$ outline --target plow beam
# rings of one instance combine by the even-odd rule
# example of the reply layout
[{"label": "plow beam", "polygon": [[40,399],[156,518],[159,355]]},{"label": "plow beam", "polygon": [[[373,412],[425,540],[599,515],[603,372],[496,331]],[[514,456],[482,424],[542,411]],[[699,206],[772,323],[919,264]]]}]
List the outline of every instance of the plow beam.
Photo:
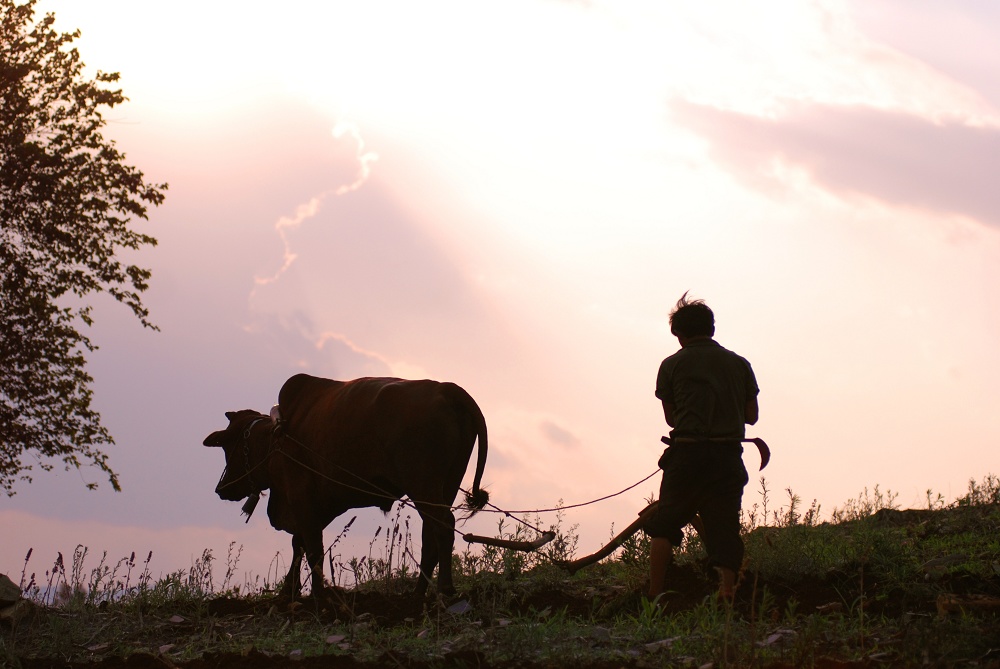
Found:
[{"label": "plow beam", "polygon": [[521,551],[533,551],[550,542],[555,538],[555,533],[551,531],[541,533],[540,537],[532,541],[518,541],[475,535],[471,533],[463,535],[463,539],[469,543],[475,543]]}]

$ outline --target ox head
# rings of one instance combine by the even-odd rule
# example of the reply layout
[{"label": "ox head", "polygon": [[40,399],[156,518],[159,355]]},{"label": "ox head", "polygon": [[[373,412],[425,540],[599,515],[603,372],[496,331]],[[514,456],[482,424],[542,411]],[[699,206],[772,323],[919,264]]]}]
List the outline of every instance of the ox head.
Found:
[{"label": "ox head", "polygon": [[216,492],[221,499],[229,501],[238,501],[248,497],[258,496],[262,488],[259,482],[263,473],[254,471],[262,464],[252,453],[257,453],[259,458],[260,450],[254,448],[256,440],[269,433],[268,431],[254,431],[260,425],[273,426],[273,418],[249,409],[235,412],[226,412],[226,417],[230,422],[226,429],[211,433],[203,442],[205,446],[222,448],[225,454],[226,462],[224,471],[216,488]]}]

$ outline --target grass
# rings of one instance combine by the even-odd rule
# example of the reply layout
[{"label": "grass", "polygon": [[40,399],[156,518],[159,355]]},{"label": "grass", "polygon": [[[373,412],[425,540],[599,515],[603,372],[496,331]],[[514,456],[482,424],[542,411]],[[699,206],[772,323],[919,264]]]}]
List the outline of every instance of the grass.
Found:
[{"label": "grass", "polygon": [[[38,665],[40,660],[114,663],[142,652],[174,665],[227,654],[272,667],[291,658],[318,657],[330,666],[347,659],[373,665],[423,663],[427,666],[685,666],[742,667],[819,666],[828,659],[889,667],[920,666],[970,667],[1000,666],[1000,611],[973,606],[1000,597],[1000,480],[992,475],[970,483],[967,493],[950,504],[929,492],[927,509],[899,509],[892,491],[867,490],[832,511],[825,523],[815,502],[808,507],[789,489],[777,505],[762,478],[757,503],[743,516],[747,556],[735,605],[719,604],[700,540],[692,534],[679,551],[670,574],[671,591],[660,607],[641,597],[648,566],[648,540],[640,532],[607,559],[571,577],[555,565],[576,553],[576,526],[565,527],[562,513],[555,515],[556,540],[534,554],[491,547],[467,548],[453,557],[459,597],[419,602],[411,596],[416,570],[409,517],[401,506],[372,538],[367,555],[343,561],[329,558],[334,584],[351,583],[334,602],[310,598],[292,604],[277,599],[278,576],[235,583],[241,548],[231,545],[223,565],[207,550],[189,568],[154,581],[149,572],[150,554],[141,562],[133,555],[115,562],[78,546],[68,561],[60,554],[43,576],[28,575],[29,551],[20,583],[27,602],[20,617],[0,624],[0,666]],[[533,540],[538,531],[503,518],[495,533],[506,538]],[[331,550],[350,529],[350,521],[331,543]],[[541,518],[531,518],[530,527],[542,527]]]}]

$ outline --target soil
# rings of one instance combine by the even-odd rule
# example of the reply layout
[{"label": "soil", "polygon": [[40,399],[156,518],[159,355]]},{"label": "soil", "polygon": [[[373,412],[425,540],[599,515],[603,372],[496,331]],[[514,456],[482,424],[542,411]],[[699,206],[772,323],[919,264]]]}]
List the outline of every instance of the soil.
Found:
[{"label": "soil", "polygon": [[[298,660],[280,657],[273,657],[253,652],[247,655],[210,655],[185,663],[169,663],[154,655],[136,654],[125,659],[109,658],[96,663],[84,664],[51,663],[47,661],[22,661],[23,669],[45,669],[86,667],[86,669],[163,669],[167,667],[181,667],[188,669],[371,669],[386,667],[406,667],[414,669],[439,669],[443,667],[457,667],[505,669],[549,669],[551,665],[516,661],[510,662],[487,664],[485,658],[474,652],[455,653],[444,663],[411,662],[388,654],[374,663],[361,663],[350,657],[334,656],[305,658]],[[821,658],[813,665],[814,669],[859,669],[873,665],[860,662],[845,662]],[[581,669],[620,669],[643,666],[632,662],[625,663],[617,661],[590,663]],[[773,664],[768,669],[792,669],[791,665]]]}]

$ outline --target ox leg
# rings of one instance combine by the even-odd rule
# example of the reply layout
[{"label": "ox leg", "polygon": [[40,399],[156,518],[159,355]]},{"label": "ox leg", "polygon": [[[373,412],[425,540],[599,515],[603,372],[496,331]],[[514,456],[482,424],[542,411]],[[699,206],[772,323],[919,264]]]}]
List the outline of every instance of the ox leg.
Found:
[{"label": "ox leg", "polygon": [[306,555],[311,574],[312,595],[317,598],[323,595],[325,588],[325,584],[323,574],[323,563],[324,553],[322,539],[322,530],[315,532],[310,532],[306,534],[303,542]]},{"label": "ox leg", "polygon": [[305,546],[301,534],[293,534],[292,539],[292,546],[293,550],[290,568],[281,590],[281,596],[293,599],[299,595],[301,588],[300,568],[303,555],[305,551]]},{"label": "ox leg", "polygon": [[455,519],[453,514],[448,508],[432,507],[419,510],[422,520],[422,538],[420,576],[417,587],[417,594],[423,597],[433,575],[434,567],[438,566],[438,592],[447,595],[455,594],[452,575],[452,556],[454,545],[454,537]]}]

